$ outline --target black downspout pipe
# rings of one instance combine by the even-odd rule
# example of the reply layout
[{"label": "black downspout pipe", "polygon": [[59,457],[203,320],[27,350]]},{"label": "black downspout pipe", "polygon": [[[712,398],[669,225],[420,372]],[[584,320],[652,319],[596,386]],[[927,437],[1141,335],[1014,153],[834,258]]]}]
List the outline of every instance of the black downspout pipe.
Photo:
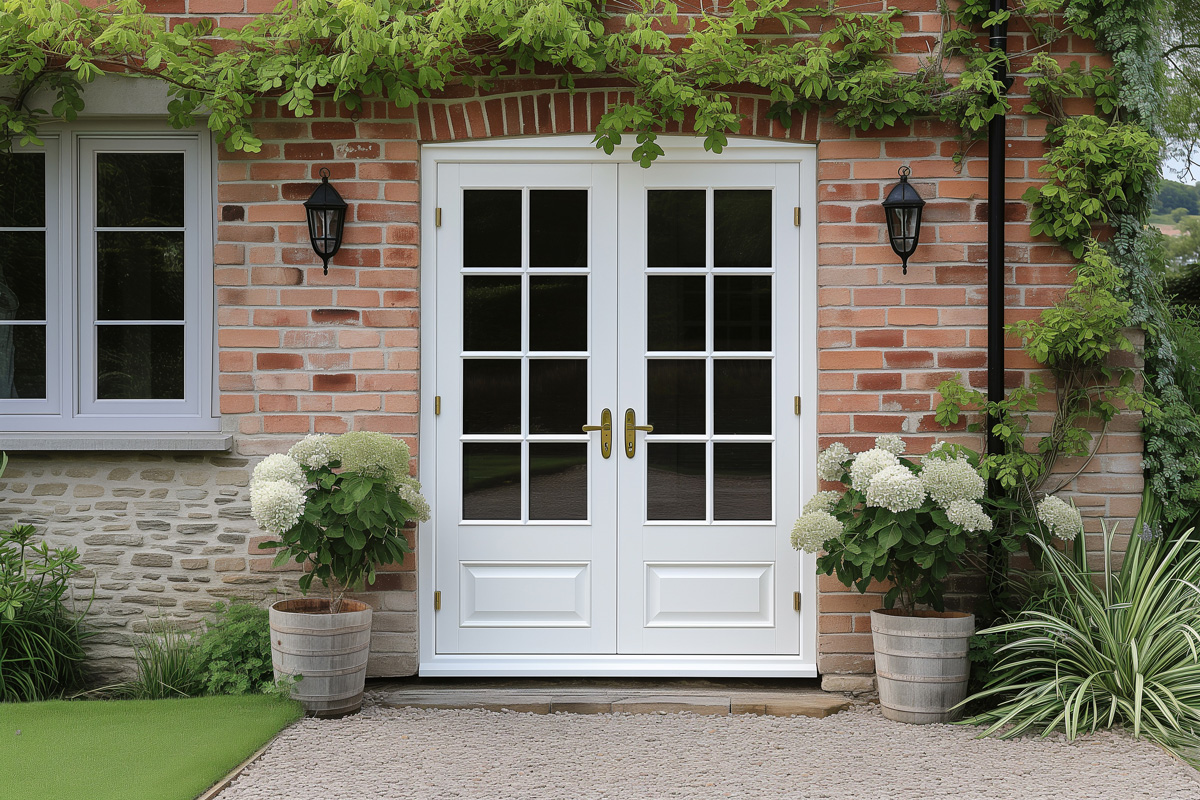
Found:
[{"label": "black downspout pipe", "polygon": [[[988,289],[987,294],[988,310],[987,397],[990,402],[1001,402],[1005,397],[1004,337],[1005,311],[1005,211],[1006,115],[1000,112],[989,121],[988,190]],[[993,53],[1007,54],[1007,23],[1001,23],[990,28],[990,43]],[[998,454],[1003,452],[1003,442],[991,432],[996,421],[990,414],[987,421],[987,453]],[[994,79],[1001,83],[1005,95],[1012,83],[1007,74],[1007,57],[998,60],[993,68]],[[1007,0],[991,0],[991,12],[996,13],[1007,11]]]}]

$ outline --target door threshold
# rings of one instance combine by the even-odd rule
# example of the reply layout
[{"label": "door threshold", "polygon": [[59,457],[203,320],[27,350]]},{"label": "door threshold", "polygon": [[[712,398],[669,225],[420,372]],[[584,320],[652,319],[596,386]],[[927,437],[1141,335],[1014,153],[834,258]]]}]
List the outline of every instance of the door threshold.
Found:
[{"label": "door threshold", "polygon": [[813,678],[818,676],[816,665],[798,656],[651,656],[555,654],[549,655],[439,654],[421,661],[418,674],[423,677],[631,677],[678,678]]}]

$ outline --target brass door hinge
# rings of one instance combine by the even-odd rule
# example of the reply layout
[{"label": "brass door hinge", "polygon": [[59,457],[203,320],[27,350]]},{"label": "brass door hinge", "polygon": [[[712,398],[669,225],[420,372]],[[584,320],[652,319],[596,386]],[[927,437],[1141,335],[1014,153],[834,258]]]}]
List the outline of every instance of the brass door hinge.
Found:
[{"label": "brass door hinge", "polygon": [[794,411],[795,415],[799,416],[801,414],[802,404],[800,396],[794,396]]},{"label": "brass door hinge", "polygon": [[801,611],[802,604],[801,593],[797,591],[793,593],[793,606],[794,610],[798,612]]},{"label": "brass door hinge", "polygon": [[435,227],[441,227],[442,223],[442,209],[438,206],[435,211]]},{"label": "brass door hinge", "polygon": [[441,400],[440,396],[435,396],[434,403],[434,411],[435,415],[440,415],[441,407]]},{"label": "brass door hinge", "polygon": [[434,591],[434,610],[439,611],[441,607],[441,591]]},{"label": "brass door hinge", "polygon": [[794,226],[800,227],[801,223],[801,207],[794,207]]}]

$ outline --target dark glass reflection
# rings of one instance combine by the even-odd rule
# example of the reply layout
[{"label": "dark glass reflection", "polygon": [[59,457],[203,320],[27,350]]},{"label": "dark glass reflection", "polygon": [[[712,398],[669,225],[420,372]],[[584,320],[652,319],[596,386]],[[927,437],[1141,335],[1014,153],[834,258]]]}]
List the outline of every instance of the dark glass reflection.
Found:
[{"label": "dark glass reflection", "polygon": [[540,520],[582,520],[587,518],[587,444],[561,443],[535,443],[529,443],[530,472],[529,481],[529,518]]},{"label": "dark glass reflection", "polygon": [[772,282],[771,276],[740,276],[718,275],[714,277],[714,349],[720,351],[769,351],[772,346]]},{"label": "dark glass reflection", "polygon": [[647,421],[654,426],[654,434],[702,434],[706,432],[706,398],[705,361],[701,359],[650,359],[647,364],[648,400]]},{"label": "dark glass reflection", "polygon": [[0,398],[42,399],[46,398],[46,327],[42,325],[0,325]]},{"label": "dark glass reflection", "polygon": [[96,226],[101,227],[184,227],[184,198],[185,194],[184,155],[180,153],[96,153],[97,185],[97,213]]},{"label": "dark glass reflection", "polygon": [[588,278],[584,276],[531,276],[530,281],[530,351],[583,351],[587,350],[588,316]]},{"label": "dark glass reflection", "polygon": [[463,267],[519,267],[521,263],[521,190],[501,190],[468,189],[463,191]]},{"label": "dark glass reflection", "polygon": [[104,325],[96,327],[99,365],[97,392],[98,399],[182,399],[184,395],[184,325],[146,325],[140,326]]},{"label": "dark glass reflection", "polygon": [[714,195],[714,267],[770,267],[772,263],[772,199],[770,190],[715,190]]},{"label": "dark glass reflection", "polygon": [[22,231],[18,232],[0,232],[0,320],[45,320],[46,269],[45,260],[45,231]]},{"label": "dark glass reflection", "polygon": [[652,267],[706,267],[705,253],[706,241],[705,190],[649,190],[647,197],[647,266]]},{"label": "dark glass reflection", "polygon": [[652,351],[669,351],[706,350],[706,302],[705,277],[699,276],[648,275],[647,320],[648,349]]},{"label": "dark glass reflection", "polygon": [[530,359],[529,364],[529,387],[530,433],[538,434],[551,433],[580,433],[583,425],[587,423],[587,361],[583,359]]},{"label": "dark glass reflection", "polygon": [[768,443],[714,443],[714,470],[713,495],[715,520],[768,520],[772,518],[772,445]]},{"label": "dark glass reflection", "polygon": [[521,445],[517,443],[463,443],[463,520],[519,520],[521,516]]},{"label": "dark glass reflection", "polygon": [[97,318],[103,320],[184,320],[184,232],[98,232],[96,236],[97,248]]},{"label": "dark glass reflection", "polygon": [[716,359],[714,363],[714,433],[719,434],[770,434],[772,427],[772,361],[766,360]]},{"label": "dark glass reflection", "polygon": [[0,227],[43,227],[45,223],[45,157],[43,153],[11,153],[0,153]]},{"label": "dark glass reflection", "polygon": [[498,433],[512,434],[520,433],[521,395],[521,359],[465,359],[463,363],[463,431],[467,434]]},{"label": "dark glass reflection", "polygon": [[530,267],[587,267],[588,220],[588,191],[583,189],[563,190],[543,190],[530,190]]},{"label": "dark glass reflection", "polygon": [[463,312],[463,349],[469,351],[519,351],[521,347],[521,278],[517,276],[489,276],[469,275],[464,277]]},{"label": "dark glass reflection", "polygon": [[706,478],[705,447],[704,443],[669,443],[649,442],[647,446],[647,520],[701,520],[706,518]]}]

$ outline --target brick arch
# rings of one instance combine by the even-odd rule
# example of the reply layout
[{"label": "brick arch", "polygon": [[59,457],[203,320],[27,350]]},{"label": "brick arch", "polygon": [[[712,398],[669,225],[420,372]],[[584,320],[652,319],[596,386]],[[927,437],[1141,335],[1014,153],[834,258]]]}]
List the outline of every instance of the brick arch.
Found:
[{"label": "brick arch", "polygon": [[[427,100],[417,105],[416,112],[420,141],[428,143],[476,140],[485,138],[594,132],[597,124],[606,109],[617,103],[634,102],[630,91],[612,88],[596,88],[576,91],[538,89],[493,95]],[[771,101],[760,97],[742,95],[732,98],[743,118],[737,135],[811,143],[817,141],[818,115],[816,111],[794,112],[790,129],[766,115]],[[662,128],[663,133],[694,133],[693,117],[690,113],[682,123],[672,123]]]}]

